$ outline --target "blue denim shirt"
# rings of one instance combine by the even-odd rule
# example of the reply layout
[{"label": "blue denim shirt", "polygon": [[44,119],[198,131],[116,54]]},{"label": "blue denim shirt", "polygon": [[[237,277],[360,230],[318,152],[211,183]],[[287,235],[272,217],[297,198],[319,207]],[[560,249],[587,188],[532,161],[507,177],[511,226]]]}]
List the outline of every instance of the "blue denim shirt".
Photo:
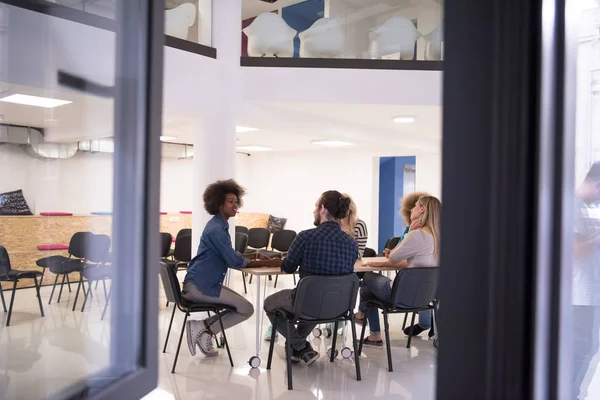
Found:
[{"label": "blue denim shirt", "polygon": [[204,294],[208,296],[216,297],[220,296],[222,285],[229,267],[239,269],[246,267],[251,260],[246,259],[232,248],[232,242],[229,233],[229,225],[219,213],[213,217],[207,224],[202,234],[197,254],[190,262],[184,282],[193,282],[196,287]]}]

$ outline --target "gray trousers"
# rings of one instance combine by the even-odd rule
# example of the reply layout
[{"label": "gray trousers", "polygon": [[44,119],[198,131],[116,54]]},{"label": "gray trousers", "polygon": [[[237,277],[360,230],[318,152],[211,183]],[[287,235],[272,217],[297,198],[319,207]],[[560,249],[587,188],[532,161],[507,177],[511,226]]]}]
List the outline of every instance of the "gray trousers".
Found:
[{"label": "gray trousers", "polygon": [[293,312],[292,292],[291,288],[286,290],[282,290],[267,297],[264,303],[264,309],[268,316],[273,326],[277,325],[277,331],[288,340],[289,340],[292,348],[299,351],[305,347],[307,337],[311,334],[312,330],[316,327],[316,324],[309,324],[301,323],[296,327],[292,325],[291,336],[287,338],[286,323],[287,325],[286,317],[271,315],[275,309],[282,309],[289,312]]},{"label": "gray trousers", "polygon": [[[234,306],[237,311],[227,311],[223,312],[221,317],[224,329],[227,329],[240,323],[250,318],[254,312],[254,308],[252,304],[238,293],[222,285],[220,296],[216,297],[208,296],[204,294],[191,282],[187,282],[183,284],[182,295],[187,301],[194,303],[214,303]],[[205,323],[215,335],[221,333],[221,328],[217,314],[207,318]]]}]

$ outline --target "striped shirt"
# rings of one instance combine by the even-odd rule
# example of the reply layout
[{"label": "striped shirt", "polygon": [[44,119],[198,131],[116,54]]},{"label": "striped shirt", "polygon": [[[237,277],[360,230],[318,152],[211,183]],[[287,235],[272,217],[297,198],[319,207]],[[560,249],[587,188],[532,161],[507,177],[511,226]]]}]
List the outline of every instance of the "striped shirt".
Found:
[{"label": "striped shirt", "polygon": [[356,223],[354,229],[354,237],[358,245],[359,253],[359,258],[362,258],[367,244],[368,236],[368,232],[367,227],[365,222],[359,219]]}]

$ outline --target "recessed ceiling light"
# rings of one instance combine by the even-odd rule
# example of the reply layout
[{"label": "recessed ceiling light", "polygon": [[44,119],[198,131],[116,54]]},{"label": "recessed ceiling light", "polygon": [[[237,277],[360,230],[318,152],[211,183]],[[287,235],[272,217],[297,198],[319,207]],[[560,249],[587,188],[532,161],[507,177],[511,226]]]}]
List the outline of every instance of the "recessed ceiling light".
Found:
[{"label": "recessed ceiling light", "polygon": [[240,126],[236,126],[236,133],[242,133],[247,132],[256,131],[259,129],[248,127]]},{"label": "recessed ceiling light", "polygon": [[316,140],[311,142],[313,143],[311,144],[317,145],[331,147],[345,147],[354,145],[354,143],[344,141],[330,140]]},{"label": "recessed ceiling light", "polygon": [[393,118],[393,121],[397,123],[414,123],[416,120],[416,118],[411,116],[403,116],[401,117],[397,117]]},{"label": "recessed ceiling light", "polygon": [[274,149],[272,148],[267,146],[253,145],[250,145],[246,146],[240,146],[236,147],[237,150],[242,151],[270,151]]},{"label": "recessed ceiling light", "polygon": [[171,141],[177,139],[177,137],[171,136],[160,136],[160,140],[163,141]]},{"label": "recessed ceiling light", "polygon": [[13,94],[5,97],[0,98],[0,101],[18,104],[34,106],[46,108],[52,108],[72,103],[71,101],[62,100],[58,99],[34,96],[19,94]]}]

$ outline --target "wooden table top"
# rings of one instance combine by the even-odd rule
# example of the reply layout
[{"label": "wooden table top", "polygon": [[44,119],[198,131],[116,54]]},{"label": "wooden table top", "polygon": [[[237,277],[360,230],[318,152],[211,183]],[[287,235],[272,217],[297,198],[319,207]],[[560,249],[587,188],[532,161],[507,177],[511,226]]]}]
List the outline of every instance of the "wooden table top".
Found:
[{"label": "wooden table top", "polygon": [[[358,259],[355,264],[354,268],[354,272],[382,271],[394,271],[400,269],[397,267],[373,267],[365,266],[364,263],[369,262],[378,262],[387,261],[386,257],[371,257],[373,258]],[[253,267],[249,268],[244,268],[242,271],[252,275],[260,276],[269,275],[285,275],[286,273],[281,271],[279,267]]]}]

